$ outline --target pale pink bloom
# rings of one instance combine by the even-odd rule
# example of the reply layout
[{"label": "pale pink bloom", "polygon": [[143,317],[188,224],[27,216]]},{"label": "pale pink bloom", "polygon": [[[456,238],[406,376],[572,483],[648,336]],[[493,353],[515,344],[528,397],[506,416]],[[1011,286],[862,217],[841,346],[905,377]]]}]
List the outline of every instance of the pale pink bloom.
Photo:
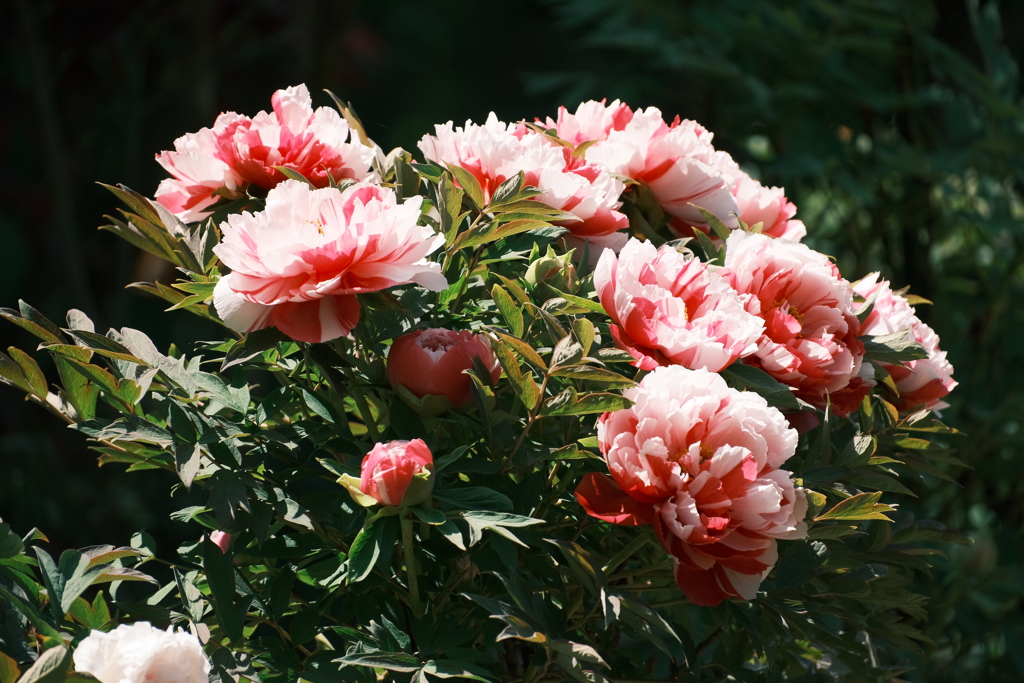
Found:
[{"label": "pale pink bloom", "polygon": [[591,516],[622,525],[653,524],[663,545],[677,560],[676,577],[681,588],[697,604],[712,605],[730,596],[752,598],[761,580],[775,562],[775,540],[806,537],[806,500],[803,491],[795,487],[791,474],[778,468],[795,453],[798,438],[781,413],[757,393],[732,390],[718,374],[672,366],[658,368],[623,394],[635,403],[630,408],[602,415],[598,424],[598,440],[612,477],[593,473],[584,477],[575,495]]},{"label": "pale pink bloom", "polygon": [[734,231],[726,242],[725,274],[735,290],[745,297],[747,310],[765,319],[765,329],[755,353],[743,361],[761,368],[778,380],[796,389],[796,395],[822,409],[829,401],[835,414],[844,416],[855,410],[870,388],[869,381],[860,377],[864,348],[859,340],[860,326],[853,310],[852,288],[827,257],[801,244],[743,231]]},{"label": "pale pink bloom", "polygon": [[910,329],[915,340],[923,346],[928,354],[928,358],[905,362],[904,365],[882,363],[895,382],[900,395],[896,406],[901,410],[908,410],[920,406],[941,410],[949,405],[940,400],[958,384],[952,378],[953,368],[947,359],[946,353],[939,348],[939,337],[931,328],[917,317],[913,308],[905,298],[893,292],[889,281],[880,279],[880,274],[875,271],[853,285],[854,291],[868,301],[874,296],[873,308],[862,325],[861,334],[874,336],[890,334]]},{"label": "pale pink bloom", "polygon": [[544,124],[546,128],[555,130],[559,138],[577,146],[584,142],[606,140],[611,130],[623,130],[633,117],[633,111],[626,105],[617,100],[607,105],[605,99],[599,102],[591,100],[580,104],[575,113],[571,113],[564,107],[559,107],[557,122],[548,117]]},{"label": "pale pink bloom", "polygon": [[586,160],[612,172],[647,184],[663,210],[688,225],[706,228],[708,223],[696,207],[703,208],[719,218],[729,227],[737,227],[737,205],[726,179],[716,167],[716,152],[711,143],[713,135],[697,123],[689,120],[666,123],[659,109],[651,107],[645,110],[637,110],[621,129],[612,128],[603,140],[587,148],[584,154]]},{"label": "pale pink bloom", "polygon": [[500,121],[492,112],[482,126],[467,121],[464,127],[453,127],[452,122],[435,126],[435,135],[425,135],[417,145],[428,160],[444,165],[457,165],[472,173],[480,184],[487,200],[501,183],[523,171],[525,185],[536,187],[541,193],[536,200],[577,216],[579,221],[555,222],[570,230],[569,246],[578,246],[588,239],[595,257],[605,248],[619,249],[628,237],[619,231],[628,227],[628,218],[618,210],[624,184],[596,166],[572,155],[570,150],[556,144],[544,135],[534,132],[523,124],[507,124]]},{"label": "pale pink bloom", "polygon": [[202,220],[220,195],[237,198],[249,184],[269,190],[287,178],[274,166],[284,166],[299,172],[317,187],[327,187],[332,177],[336,182],[346,178],[359,181],[375,177],[370,168],[378,149],[374,146],[363,144],[344,118],[333,108],[323,107],[313,110],[311,96],[304,84],[277,91],[272,97],[272,112],[261,112],[251,119],[231,112],[219,115],[213,128],[186,135],[175,141],[175,151],[164,151],[156,159],[174,177],[161,183],[155,199],[185,221]]},{"label": "pale pink bloom", "polygon": [[669,246],[656,249],[652,243],[631,239],[617,257],[608,251],[602,255],[595,271],[594,282],[601,303],[615,322],[610,328],[616,345],[636,357],[636,366],[649,371],[661,365],[677,364],[693,369],[702,368],[718,373],[738,358],[754,352],[764,327],[762,319],[746,311],[740,298],[725,279],[698,259],[687,257]]},{"label": "pale pink bloom", "polygon": [[223,241],[213,250],[232,272],[219,280],[213,295],[217,312],[229,328],[245,333],[272,325],[296,340],[316,343],[347,335],[359,320],[359,305],[355,294],[377,291],[401,284],[415,283],[438,292],[448,286],[438,264],[426,260],[427,255],[444,245],[444,237],[419,224],[421,197],[413,197],[399,205],[393,190],[366,182],[352,185],[343,192],[334,188],[313,189],[301,181],[288,180],[269,192],[264,212],[231,215],[222,225]]},{"label": "pale pink bloom", "polygon": [[431,451],[420,438],[409,441],[394,441],[376,444],[364,458],[361,465],[360,492],[385,506],[415,505],[428,500],[433,487],[433,459]]},{"label": "pale pink bloom", "polygon": [[188,133],[175,140],[175,151],[162,151],[155,159],[174,177],[161,181],[156,194],[157,201],[185,222],[193,222],[201,220],[209,214],[208,210],[222,195],[228,197],[241,197],[240,189],[247,184],[236,171],[225,161],[218,157],[218,138],[245,118],[233,113],[224,113],[219,116],[213,129],[204,128],[195,133]]},{"label": "pale pink bloom", "polygon": [[211,666],[198,639],[185,631],[169,627],[166,631],[156,628],[146,621],[132,624],[122,624],[108,633],[94,630],[75,648],[73,658],[75,671],[90,674],[103,683],[207,683]]},{"label": "pale pink bloom", "polygon": [[762,233],[775,238],[782,238],[798,242],[806,236],[806,228],[802,221],[793,218],[797,210],[796,206],[786,198],[784,189],[777,187],[768,188],[742,171],[742,175],[733,183],[732,190],[737,203],[740,218],[750,227],[762,223]]}]

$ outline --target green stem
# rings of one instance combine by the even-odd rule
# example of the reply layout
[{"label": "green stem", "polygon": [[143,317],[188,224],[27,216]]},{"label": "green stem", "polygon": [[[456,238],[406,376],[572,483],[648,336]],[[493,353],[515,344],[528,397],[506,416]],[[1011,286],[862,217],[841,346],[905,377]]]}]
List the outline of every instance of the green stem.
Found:
[{"label": "green stem", "polygon": [[402,546],[407,578],[407,584],[412,612],[415,618],[419,619],[423,614],[418,588],[418,572],[414,552],[413,534],[411,513],[407,510],[401,515]]},{"label": "green stem", "polygon": [[362,387],[358,383],[354,372],[351,367],[342,367],[342,371],[349,381],[349,389],[356,403],[357,408],[371,438],[376,442],[380,440],[380,433],[376,423],[372,416],[369,406],[362,391]]},{"label": "green stem", "polygon": [[646,533],[642,533],[633,540],[608,561],[602,570],[605,574],[609,573],[631,557],[634,553],[645,546],[650,541],[650,536]]}]

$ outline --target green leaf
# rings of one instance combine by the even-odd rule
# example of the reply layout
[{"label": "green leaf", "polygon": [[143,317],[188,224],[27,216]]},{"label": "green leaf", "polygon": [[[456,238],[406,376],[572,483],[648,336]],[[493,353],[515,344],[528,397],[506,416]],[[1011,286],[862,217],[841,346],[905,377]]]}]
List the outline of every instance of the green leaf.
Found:
[{"label": "green leaf", "polygon": [[495,284],[492,288],[491,293],[494,300],[513,335],[517,337],[521,337],[524,330],[524,321],[522,312],[516,305],[514,301],[507,291],[499,285]]},{"label": "green leaf", "polygon": [[705,219],[718,238],[722,240],[723,242],[727,240],[731,232],[730,228],[719,218],[710,212],[701,207],[691,204],[698,210]]},{"label": "green leaf", "polygon": [[440,678],[458,678],[489,682],[497,680],[491,674],[484,669],[465,662],[449,660],[439,661],[429,660],[421,671]]},{"label": "green leaf", "polygon": [[537,519],[506,513],[479,511],[468,511],[461,513],[461,517],[469,524],[470,546],[475,545],[482,537],[483,530],[490,530],[520,545],[527,547],[515,535],[507,531],[506,527],[524,527],[544,523],[544,520]]},{"label": "green leaf", "polygon": [[249,599],[236,604],[235,599],[235,570],[229,555],[222,552],[220,548],[207,538],[202,542],[203,567],[209,586],[217,620],[226,635],[233,641],[241,640]]},{"label": "green leaf", "polygon": [[81,345],[109,358],[135,363],[141,365],[147,365],[144,361],[137,357],[125,346],[108,337],[86,330],[72,330],[65,330]]},{"label": "green leaf", "polygon": [[32,666],[19,678],[19,683],[63,683],[72,660],[71,652],[66,647],[59,645],[44,651]]},{"label": "green leaf", "polygon": [[229,386],[221,376],[203,372],[193,373],[193,378],[198,386],[209,393],[212,399],[223,405],[244,415],[248,409],[250,400],[249,389],[244,377],[241,373],[236,374],[235,380]]},{"label": "green leaf", "polygon": [[440,511],[432,508],[422,503],[408,508],[422,521],[431,525],[443,525],[447,520],[446,515]]},{"label": "green leaf", "polygon": [[181,601],[193,622],[198,623],[202,620],[204,609],[204,603],[201,592],[195,586],[191,579],[179,572],[177,568],[173,568],[174,577],[178,588]]},{"label": "green leaf", "polygon": [[22,553],[25,547],[22,539],[12,532],[9,525],[5,523],[0,523],[0,559],[12,558]]},{"label": "green leaf", "polygon": [[13,346],[8,349],[11,358],[20,368],[32,392],[44,400],[48,393],[47,382],[44,374],[34,359],[24,352]]},{"label": "green leaf", "polygon": [[506,496],[490,488],[470,486],[471,487],[450,488],[442,490],[435,489],[432,496],[439,500],[450,504],[464,510],[489,510],[501,512],[510,512],[514,509],[512,501]]},{"label": "green leaf", "polygon": [[359,653],[345,656],[332,661],[349,666],[360,666],[385,669],[402,672],[408,672],[415,671],[421,667],[419,660],[411,655],[403,653],[392,653],[376,652],[374,653]]},{"label": "green leaf", "polygon": [[350,584],[360,582],[368,576],[381,554],[380,542],[382,521],[364,527],[356,537],[349,549],[347,582]]},{"label": "green leaf", "polygon": [[882,495],[882,492],[867,492],[852,496],[842,501],[826,513],[815,518],[815,521],[840,520],[848,521],[861,520],[878,520],[893,521],[882,513],[896,511],[893,507],[878,502]]},{"label": "green leaf", "polygon": [[335,420],[330,410],[325,403],[314,394],[306,389],[302,388],[300,392],[303,398],[305,405],[314,413],[326,421],[331,424],[335,424]]},{"label": "green leaf", "polygon": [[231,348],[227,353],[220,368],[221,372],[232,366],[248,361],[265,351],[275,347],[281,342],[288,341],[288,337],[274,327],[268,327],[248,334],[233,344]]},{"label": "green leaf", "polygon": [[500,342],[509,346],[525,359],[540,370],[547,371],[547,366],[538,353],[528,344],[520,339],[503,333],[497,330],[493,330],[495,334],[499,337]]},{"label": "green leaf", "polygon": [[630,387],[636,384],[634,380],[609,370],[593,366],[583,365],[571,365],[554,368],[551,373],[552,376],[581,380],[586,380],[600,382],[609,386],[620,387]]},{"label": "green leaf", "polygon": [[546,400],[541,411],[541,415],[548,416],[577,415],[610,412],[627,408],[634,403],[621,395],[601,392],[585,394],[579,397],[575,390],[570,387],[558,395]]},{"label": "green leaf", "polygon": [[286,166],[279,166],[273,166],[273,168],[289,179],[298,181],[304,183],[314,190],[317,187],[303,175],[297,171]]},{"label": "green leaf", "polygon": [[6,654],[0,652],[0,683],[15,683],[21,674],[21,672],[17,665],[17,662]]},{"label": "green leaf", "polygon": [[785,410],[799,410],[801,406],[797,398],[789,387],[779,382],[764,371],[754,366],[738,361],[719,373],[731,388],[754,391],[766,399],[770,405]]},{"label": "green leaf", "polygon": [[916,341],[910,329],[886,335],[860,338],[865,348],[865,359],[890,363],[896,363],[927,358],[928,353],[921,344]]},{"label": "green leaf", "polygon": [[455,164],[448,164],[447,168],[452,174],[466,195],[478,209],[483,209],[485,205],[484,195],[481,187],[475,176],[467,170]]}]

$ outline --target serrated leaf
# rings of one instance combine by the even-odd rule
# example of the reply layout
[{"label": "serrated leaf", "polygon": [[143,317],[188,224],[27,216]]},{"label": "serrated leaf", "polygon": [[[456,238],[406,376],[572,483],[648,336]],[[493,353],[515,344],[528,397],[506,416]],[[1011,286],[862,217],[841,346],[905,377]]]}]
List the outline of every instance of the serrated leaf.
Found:
[{"label": "serrated leaf", "polygon": [[521,337],[524,330],[524,321],[522,312],[516,305],[513,299],[504,288],[497,284],[492,287],[491,293],[494,300],[513,335],[517,337]]}]

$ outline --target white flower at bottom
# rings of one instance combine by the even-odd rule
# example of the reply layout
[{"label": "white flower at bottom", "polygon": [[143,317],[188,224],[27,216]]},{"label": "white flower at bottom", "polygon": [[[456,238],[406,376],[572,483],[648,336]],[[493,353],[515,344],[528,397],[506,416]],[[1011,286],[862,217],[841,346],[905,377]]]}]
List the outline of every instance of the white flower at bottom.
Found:
[{"label": "white flower at bottom", "polygon": [[108,633],[95,630],[79,644],[74,653],[75,671],[92,674],[102,683],[206,683],[211,667],[198,639],[186,631],[169,628],[165,632],[145,621],[129,625],[122,625]]}]

